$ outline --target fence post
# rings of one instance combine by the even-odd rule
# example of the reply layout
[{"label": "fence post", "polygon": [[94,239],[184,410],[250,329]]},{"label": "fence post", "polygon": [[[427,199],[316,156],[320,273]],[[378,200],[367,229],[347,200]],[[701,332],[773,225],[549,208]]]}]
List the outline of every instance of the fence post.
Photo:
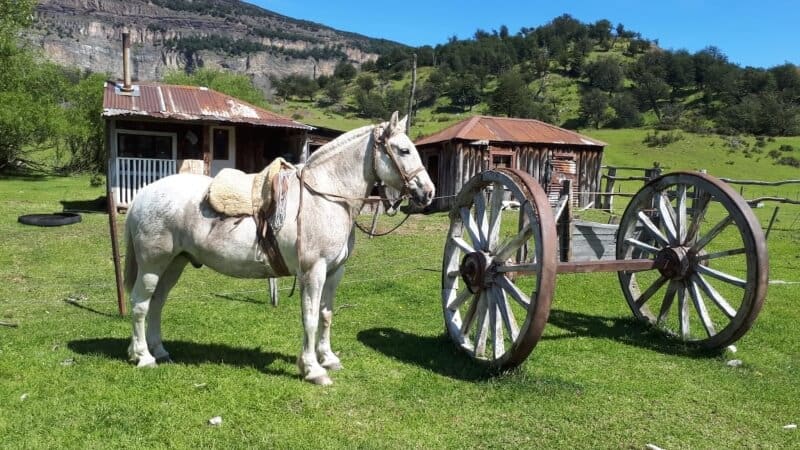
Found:
[{"label": "fence post", "polygon": [[566,262],[572,260],[573,206],[573,201],[572,180],[565,178],[562,182],[560,197],[567,196],[567,202],[557,224],[557,229],[559,237],[560,249],[560,260]]},{"label": "fence post", "polygon": [[613,207],[613,189],[616,175],[617,171],[616,167],[609,166],[606,180],[605,193],[605,201],[602,205],[602,209],[607,209],[609,213],[613,213],[612,209]]}]

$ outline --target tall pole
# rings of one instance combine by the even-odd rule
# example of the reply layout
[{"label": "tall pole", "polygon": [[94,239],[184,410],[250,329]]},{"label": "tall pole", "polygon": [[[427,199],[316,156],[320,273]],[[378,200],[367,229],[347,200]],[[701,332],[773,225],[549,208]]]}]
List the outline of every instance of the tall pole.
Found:
[{"label": "tall pole", "polygon": [[417,67],[417,56],[415,52],[413,55],[412,69],[411,80],[412,83],[409,97],[408,108],[408,118],[406,124],[406,135],[409,132],[412,120],[413,114],[414,98],[416,85]]}]

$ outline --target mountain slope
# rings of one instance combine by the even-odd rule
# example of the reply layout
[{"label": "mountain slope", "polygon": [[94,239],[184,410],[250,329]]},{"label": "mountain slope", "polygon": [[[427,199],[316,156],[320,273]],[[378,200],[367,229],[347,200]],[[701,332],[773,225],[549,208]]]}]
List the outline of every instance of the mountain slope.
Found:
[{"label": "mountain slope", "polygon": [[126,29],[132,34],[134,78],[157,81],[168,70],[185,70],[197,67],[224,68],[249,75],[262,87],[266,86],[270,75],[281,77],[293,73],[311,76],[332,73],[337,62],[345,58],[356,65],[377,59],[379,51],[402,46],[392,42],[340,31],[312,22],[297,20],[236,0],[43,0],[37,5],[35,22],[29,33],[29,40],[42,48],[49,59],[62,65],[79,67],[94,72],[106,72],[121,77],[121,32]]}]

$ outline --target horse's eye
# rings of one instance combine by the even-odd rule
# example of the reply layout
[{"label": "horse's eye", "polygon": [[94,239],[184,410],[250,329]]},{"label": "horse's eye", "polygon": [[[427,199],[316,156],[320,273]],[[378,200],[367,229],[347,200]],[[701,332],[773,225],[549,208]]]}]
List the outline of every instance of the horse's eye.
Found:
[{"label": "horse's eye", "polygon": [[408,148],[400,148],[399,150],[401,154],[405,155],[409,155],[411,152],[412,151]]}]

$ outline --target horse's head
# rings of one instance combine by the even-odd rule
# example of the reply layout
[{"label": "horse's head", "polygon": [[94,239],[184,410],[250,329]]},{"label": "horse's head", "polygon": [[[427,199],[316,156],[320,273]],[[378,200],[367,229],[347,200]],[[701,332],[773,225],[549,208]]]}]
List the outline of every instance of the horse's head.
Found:
[{"label": "horse's head", "polygon": [[398,113],[394,112],[389,122],[376,126],[375,131],[374,170],[377,177],[390,187],[410,196],[411,200],[418,205],[423,207],[428,205],[432,202],[435,192],[435,187],[422,162],[415,146],[405,132],[407,117],[398,121]]}]

